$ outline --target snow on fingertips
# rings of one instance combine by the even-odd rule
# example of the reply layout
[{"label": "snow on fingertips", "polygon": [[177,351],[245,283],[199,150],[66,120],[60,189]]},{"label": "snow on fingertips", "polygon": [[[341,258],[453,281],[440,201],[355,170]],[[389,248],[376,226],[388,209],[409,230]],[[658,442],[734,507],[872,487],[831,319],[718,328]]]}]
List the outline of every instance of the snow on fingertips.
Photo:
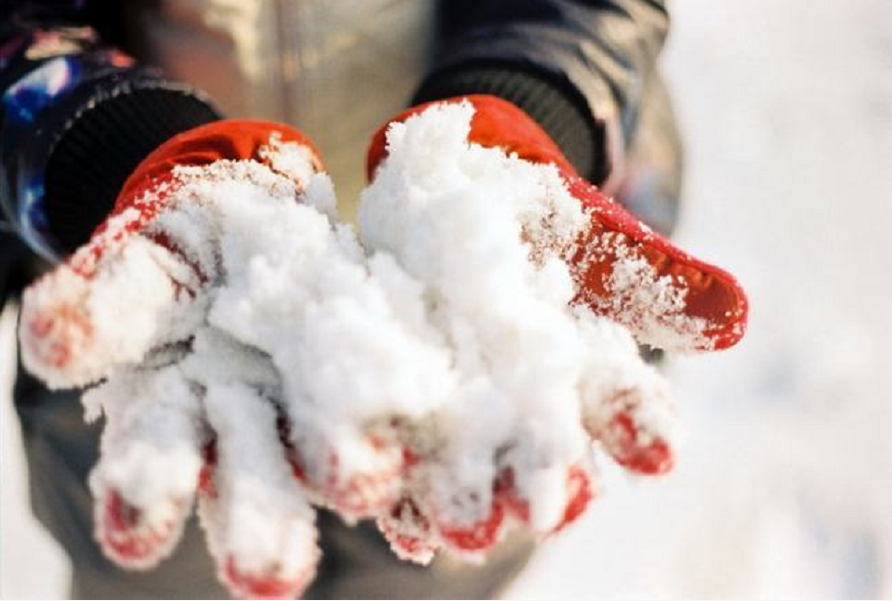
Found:
[{"label": "snow on fingertips", "polygon": [[311,580],[318,560],[314,512],[293,473],[278,435],[278,412],[272,399],[281,395],[278,374],[263,354],[240,343],[224,332],[211,328],[203,328],[197,332],[190,355],[182,363],[183,371],[204,390],[204,406],[207,422],[213,434],[213,465],[208,466],[199,501],[199,514],[222,581],[238,596],[253,598],[274,598],[298,595]]},{"label": "snow on fingertips", "polygon": [[179,367],[171,366],[153,370],[132,370],[120,372],[101,385],[86,392],[83,401],[90,419],[96,419],[102,411],[106,419],[101,442],[102,462],[92,478],[119,488],[129,502],[138,505],[149,505],[170,495],[183,496],[191,493],[201,463],[199,449],[202,436],[199,399]]},{"label": "snow on fingertips", "polygon": [[340,428],[306,421],[292,421],[290,443],[296,451],[294,459],[300,474],[300,480],[305,483],[314,503],[327,507],[338,513],[349,524],[363,518],[374,518],[386,511],[397,501],[401,492],[405,470],[404,450],[394,431],[386,432],[383,427],[376,428],[376,433],[342,422]]},{"label": "snow on fingertips", "polygon": [[121,372],[83,396],[89,418],[97,418],[100,412],[105,414],[106,422],[101,441],[100,461],[91,473],[89,484],[95,500],[95,520],[96,536],[104,552],[117,563],[130,568],[147,569],[153,567],[171,552],[178,541],[185,521],[191,511],[202,460],[200,450],[202,433],[198,399],[178,368],[169,367],[156,370]]},{"label": "snow on fingertips", "polygon": [[207,388],[205,402],[209,423],[216,433],[217,460],[213,475],[214,498],[202,497],[202,518],[222,581],[239,596],[255,598],[297,597],[312,579],[319,556],[314,513],[287,463],[277,435],[275,410],[269,401],[244,385],[210,383]]},{"label": "snow on fingertips", "polygon": [[30,287],[24,292],[20,330],[24,364],[29,371],[38,375],[52,388],[68,388],[87,385],[109,375],[119,368],[138,364],[152,347],[184,337],[189,325],[184,317],[199,300],[179,294],[180,287],[194,285],[194,273],[176,255],[153,241],[135,235],[129,237],[127,242],[105,252],[95,271],[87,277],[69,265],[62,265]]},{"label": "snow on fingertips", "polygon": [[635,341],[625,328],[603,317],[594,315],[587,307],[577,306],[575,312],[580,330],[588,342],[587,347],[591,350],[588,365],[581,383],[582,421],[589,434],[596,440],[600,441],[617,462],[634,471],[649,474],[660,474],[672,469],[674,451],[679,441],[679,421],[669,384],[655,369],[641,361]]},{"label": "snow on fingertips", "polygon": [[431,562],[440,546],[431,530],[431,526],[427,518],[415,512],[414,506],[409,502],[404,502],[394,506],[390,515],[385,514],[377,519],[377,525],[380,531],[390,544],[393,552],[401,559],[425,566]]}]

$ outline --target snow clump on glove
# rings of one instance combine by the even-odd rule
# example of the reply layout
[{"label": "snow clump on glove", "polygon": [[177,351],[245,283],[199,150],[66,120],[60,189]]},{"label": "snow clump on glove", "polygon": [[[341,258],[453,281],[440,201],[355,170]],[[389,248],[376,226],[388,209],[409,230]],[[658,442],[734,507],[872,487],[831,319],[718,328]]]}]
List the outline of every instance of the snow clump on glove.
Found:
[{"label": "snow clump on glove", "polygon": [[25,293],[21,335],[26,366],[54,387],[80,386],[105,380],[83,397],[91,415],[106,414],[101,459],[90,480],[97,502],[97,534],[107,554],[129,567],[150,568],[172,549],[198,490],[200,511],[222,579],[240,596],[296,595],[310,582],[318,555],[312,505],[329,507],[348,520],[375,518],[399,555],[425,564],[439,548],[475,560],[514,524],[548,535],[577,518],[597,491],[591,440],[630,470],[657,475],[671,468],[676,416],[665,380],[640,360],[634,339],[625,327],[579,303],[571,262],[591,220],[555,165],[535,164],[467,141],[474,107],[463,103],[433,107],[388,130],[388,155],[360,200],[360,236],[335,220],[332,182],[302,146],[271,137],[259,160],[220,160],[204,165],[181,166],[108,221],[87,246]]}]

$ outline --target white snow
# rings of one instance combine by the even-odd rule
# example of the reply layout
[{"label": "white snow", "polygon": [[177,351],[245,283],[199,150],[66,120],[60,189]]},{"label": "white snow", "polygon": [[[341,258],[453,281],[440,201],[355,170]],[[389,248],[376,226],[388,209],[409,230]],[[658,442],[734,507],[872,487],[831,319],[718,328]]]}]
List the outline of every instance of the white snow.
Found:
[{"label": "white snow", "polygon": [[[361,236],[333,219],[334,190],[309,151],[273,136],[260,154],[268,162],[219,160],[211,165],[175,168],[172,179],[143,193],[132,208],[114,218],[99,240],[108,246],[83,248],[59,274],[50,274],[25,295],[21,341],[27,364],[58,387],[109,378],[83,398],[90,417],[106,414],[101,459],[90,480],[99,500],[113,493],[141,512],[146,533],[180,527],[201,467],[202,448],[213,437],[217,450],[213,494],[201,497],[201,517],[223,577],[239,586],[229,572],[295,581],[313,572],[317,555],[310,502],[331,506],[349,520],[386,514],[401,495],[413,498],[425,514],[451,529],[471,528],[490,518],[495,481],[509,470],[534,532],[549,533],[562,522],[570,496],[568,473],[591,466],[588,430],[603,437],[606,450],[619,452],[610,432],[612,418],[620,409],[631,413],[644,441],[671,438],[672,410],[647,408],[652,403],[669,406],[668,385],[640,359],[629,331],[572,302],[577,295],[569,260],[590,219],[557,170],[467,142],[474,107],[465,103],[431,108],[388,131],[388,155],[359,201]],[[309,490],[296,482],[279,440],[278,413],[291,421],[287,431]],[[42,322],[82,325],[82,336],[43,341]],[[127,566],[149,568],[172,548],[176,535],[154,554],[121,560]],[[402,482],[403,447],[421,460]],[[117,295],[124,297],[138,327],[126,328]],[[67,351],[61,362],[42,351],[56,344]],[[151,299],[144,314],[134,291]],[[72,278],[78,285],[76,299],[66,292]],[[99,528],[100,538],[117,536],[117,530]],[[99,503],[97,523],[103,524],[104,501]],[[167,399],[153,406],[153,394]]]},{"label": "white snow", "polygon": [[[65,265],[50,276],[52,285],[35,287],[28,292],[21,319],[25,327],[45,327],[54,331],[49,335],[29,338],[37,342],[22,356],[26,366],[54,389],[90,383],[108,375],[112,370],[140,362],[148,350],[173,339],[181,338],[189,331],[173,319],[174,313],[182,314],[181,305],[190,301],[177,299],[174,281],[186,281],[192,277],[169,251],[140,237],[133,237],[128,245],[111,244],[100,262],[94,281],[89,285],[71,266]],[[111,220],[107,236],[111,237],[135,218],[130,210]],[[77,312],[81,318],[68,320],[55,320],[36,315],[32,308],[39,309],[44,315],[52,313]],[[66,368],[63,373],[53,367],[56,359],[66,359]],[[64,336],[69,342],[68,348],[60,349],[56,342],[57,336]],[[139,306],[141,311],[132,311],[134,306]],[[73,379],[67,374],[77,374],[77,379]],[[131,276],[135,273],[141,274],[137,279]]]},{"label": "white snow", "polygon": [[[101,461],[91,473],[89,483],[93,497],[104,501],[96,504],[95,524],[98,528],[103,522],[106,495],[121,491],[124,502],[142,509],[140,527],[146,532],[164,532],[171,524],[177,533],[168,539],[160,554],[165,555],[172,551],[179,538],[183,514],[189,510],[194,499],[195,483],[202,465],[200,448],[203,432],[198,398],[176,366],[143,372],[123,372],[85,394],[83,398],[87,420],[96,419],[103,410],[108,418],[101,445]],[[150,568],[154,562],[131,561],[130,567]]]}]

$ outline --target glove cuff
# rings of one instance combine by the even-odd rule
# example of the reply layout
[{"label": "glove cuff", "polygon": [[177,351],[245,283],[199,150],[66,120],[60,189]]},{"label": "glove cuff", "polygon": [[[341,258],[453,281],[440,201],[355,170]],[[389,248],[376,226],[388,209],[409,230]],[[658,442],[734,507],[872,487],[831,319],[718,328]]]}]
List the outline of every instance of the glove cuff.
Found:
[{"label": "glove cuff", "polygon": [[56,242],[62,252],[69,253],[88,241],[91,234],[110,212],[127,177],[151,151],[176,134],[218,119],[219,115],[204,98],[193,90],[166,85],[153,81],[143,87],[138,83],[123,89],[113,86],[90,99],[76,115],[51,151],[45,175],[45,212]]},{"label": "glove cuff", "polygon": [[252,160],[269,164],[268,157],[263,154],[274,138],[283,143],[297,143],[310,151],[313,167],[317,172],[324,169],[319,152],[309,137],[298,130],[283,124],[259,120],[220,120],[188,130],[172,137],[145,157],[125,181],[114,205],[114,211],[118,212],[128,207],[148,190],[156,187],[158,183],[169,180],[171,172],[178,166],[197,166],[208,165],[220,160]]},{"label": "glove cuff", "polygon": [[610,171],[610,158],[607,153],[604,123],[593,121],[575,98],[572,91],[562,89],[559,83],[533,71],[523,70],[517,66],[487,65],[474,65],[436,71],[424,81],[413,99],[413,105],[470,94],[489,94],[506,100],[517,106],[543,128],[579,173],[588,180],[598,184],[605,180]]},{"label": "glove cuff", "polygon": [[469,95],[425,103],[409,109],[399,114],[378,129],[373,137],[367,153],[367,174],[370,182],[378,165],[387,156],[386,141],[386,131],[392,123],[400,123],[436,104],[448,103],[469,102],[475,109],[468,140],[486,147],[496,147],[534,163],[555,165],[568,175],[577,175],[576,170],[544,129],[522,110],[510,102],[491,95]]}]

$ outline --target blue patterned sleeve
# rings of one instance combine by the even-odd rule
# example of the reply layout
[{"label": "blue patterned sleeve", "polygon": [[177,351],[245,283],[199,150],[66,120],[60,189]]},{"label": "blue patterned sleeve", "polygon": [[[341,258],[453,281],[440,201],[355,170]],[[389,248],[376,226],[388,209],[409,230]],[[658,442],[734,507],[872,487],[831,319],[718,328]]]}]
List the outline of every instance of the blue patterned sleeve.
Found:
[{"label": "blue patterned sleeve", "polygon": [[59,260],[83,243],[110,210],[121,184],[140,160],[172,135],[220,117],[204,95],[190,86],[169,80],[157,70],[139,65],[128,55],[103,43],[93,28],[77,19],[84,2],[0,2],[0,154],[0,202],[6,230],[15,232],[32,250],[50,260]]}]

